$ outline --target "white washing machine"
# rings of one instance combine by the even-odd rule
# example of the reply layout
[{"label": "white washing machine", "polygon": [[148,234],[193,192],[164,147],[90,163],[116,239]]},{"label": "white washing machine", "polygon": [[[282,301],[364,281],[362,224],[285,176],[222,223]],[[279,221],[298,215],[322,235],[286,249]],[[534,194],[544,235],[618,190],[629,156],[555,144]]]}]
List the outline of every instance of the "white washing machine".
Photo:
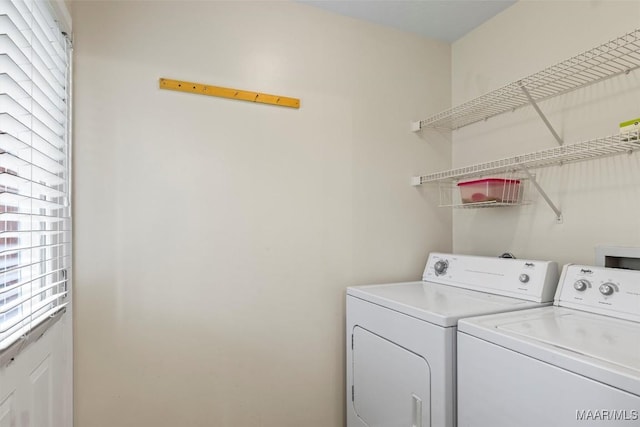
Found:
[{"label": "white washing machine", "polygon": [[453,255],[432,253],[427,262],[422,281],[414,282],[353,287],[347,288],[347,427],[451,427],[455,425],[455,407],[456,327],[458,319],[475,315],[531,308],[552,301],[558,278],[558,267],[553,262]]},{"label": "white washing machine", "polygon": [[640,271],[625,270],[575,265],[566,265],[563,270],[553,306],[462,320],[458,327],[458,402],[459,426],[524,427],[613,426],[640,426]]}]

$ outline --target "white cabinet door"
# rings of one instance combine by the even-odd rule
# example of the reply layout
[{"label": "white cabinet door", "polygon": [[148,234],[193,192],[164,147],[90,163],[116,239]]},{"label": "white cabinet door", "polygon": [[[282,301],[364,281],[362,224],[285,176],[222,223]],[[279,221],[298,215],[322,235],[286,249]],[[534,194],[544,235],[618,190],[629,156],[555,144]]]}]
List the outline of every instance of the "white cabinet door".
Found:
[{"label": "white cabinet door", "polygon": [[430,369],[426,361],[416,354],[360,327],[355,327],[353,333],[353,405],[358,416],[368,427],[430,427]]}]

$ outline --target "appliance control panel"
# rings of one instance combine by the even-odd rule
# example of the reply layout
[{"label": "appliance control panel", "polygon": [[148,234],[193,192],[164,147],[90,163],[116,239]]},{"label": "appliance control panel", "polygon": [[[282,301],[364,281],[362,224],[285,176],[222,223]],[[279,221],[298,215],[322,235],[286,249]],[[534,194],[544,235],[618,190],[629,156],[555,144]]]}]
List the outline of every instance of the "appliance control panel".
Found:
[{"label": "appliance control panel", "polygon": [[556,262],[461,255],[438,253],[431,253],[423,274],[423,281],[431,282],[468,289],[499,295],[514,297],[537,302],[552,302],[558,280],[558,268]]},{"label": "appliance control panel", "polygon": [[624,319],[640,321],[640,271],[601,267],[569,264],[564,266],[555,299],[555,305],[573,308]]}]

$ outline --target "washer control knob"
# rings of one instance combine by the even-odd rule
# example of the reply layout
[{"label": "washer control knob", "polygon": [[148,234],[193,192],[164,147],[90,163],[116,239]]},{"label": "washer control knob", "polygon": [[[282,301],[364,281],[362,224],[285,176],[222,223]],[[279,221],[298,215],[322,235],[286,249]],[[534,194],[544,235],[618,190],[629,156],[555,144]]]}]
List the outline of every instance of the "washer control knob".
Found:
[{"label": "washer control knob", "polygon": [[519,275],[519,281],[523,283],[527,283],[530,279],[529,275],[525,273]]},{"label": "washer control knob", "polygon": [[586,290],[588,288],[590,284],[587,280],[583,279],[580,279],[574,283],[574,289],[581,292]]},{"label": "washer control knob", "polygon": [[434,265],[434,270],[437,276],[439,276],[445,273],[447,269],[449,264],[447,260],[438,260]]},{"label": "washer control knob", "polygon": [[600,291],[602,295],[609,296],[613,294],[615,289],[613,284],[609,282],[600,285],[599,290]]}]

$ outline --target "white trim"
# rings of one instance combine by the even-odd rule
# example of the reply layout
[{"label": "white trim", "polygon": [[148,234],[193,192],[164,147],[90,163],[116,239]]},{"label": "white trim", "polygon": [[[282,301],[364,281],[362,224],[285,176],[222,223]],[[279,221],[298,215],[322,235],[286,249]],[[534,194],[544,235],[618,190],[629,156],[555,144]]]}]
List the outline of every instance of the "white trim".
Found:
[{"label": "white trim", "polygon": [[61,31],[65,32],[71,38],[72,30],[72,20],[68,5],[65,0],[47,0],[50,4],[54,14],[55,18],[59,25]]}]

